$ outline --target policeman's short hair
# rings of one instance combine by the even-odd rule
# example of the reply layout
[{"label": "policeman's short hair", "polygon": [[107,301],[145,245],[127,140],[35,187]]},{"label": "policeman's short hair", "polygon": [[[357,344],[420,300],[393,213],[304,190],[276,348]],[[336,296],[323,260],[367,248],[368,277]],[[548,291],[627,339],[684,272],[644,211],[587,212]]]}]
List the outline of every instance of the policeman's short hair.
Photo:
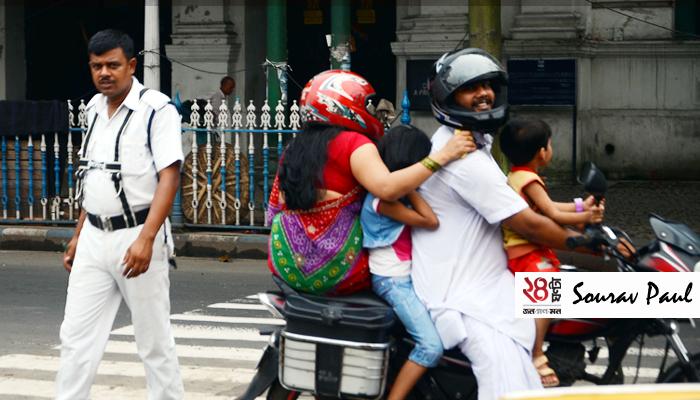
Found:
[{"label": "policeman's short hair", "polygon": [[546,148],[549,140],[552,134],[549,125],[540,119],[528,118],[513,118],[502,129],[500,133],[500,140],[501,150],[512,165],[517,166],[524,165],[530,162],[540,150],[542,148]]},{"label": "policeman's short hair", "polygon": [[127,34],[121,31],[113,29],[105,29],[94,34],[90,39],[88,43],[88,54],[102,55],[104,53],[117,48],[121,48],[128,60],[134,57],[134,43],[131,37]]}]

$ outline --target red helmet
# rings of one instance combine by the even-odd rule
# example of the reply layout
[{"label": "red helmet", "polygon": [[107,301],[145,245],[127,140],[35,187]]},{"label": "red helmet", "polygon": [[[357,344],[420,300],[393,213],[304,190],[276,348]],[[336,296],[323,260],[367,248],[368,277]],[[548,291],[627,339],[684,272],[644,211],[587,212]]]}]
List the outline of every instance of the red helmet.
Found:
[{"label": "red helmet", "polygon": [[354,72],[339,70],[328,70],[318,74],[310,80],[302,91],[300,104],[302,121],[307,122],[318,122],[340,126],[352,131],[363,133],[377,139],[383,135],[383,126],[381,122],[368,112],[366,107],[369,101],[375,94],[375,89],[363,78]]}]

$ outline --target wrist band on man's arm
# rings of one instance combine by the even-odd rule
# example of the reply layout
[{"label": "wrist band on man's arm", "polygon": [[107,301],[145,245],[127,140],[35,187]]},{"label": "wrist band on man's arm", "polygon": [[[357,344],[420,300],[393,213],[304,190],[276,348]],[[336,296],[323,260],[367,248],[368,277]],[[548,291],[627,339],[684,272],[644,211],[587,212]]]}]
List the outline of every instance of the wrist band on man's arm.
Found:
[{"label": "wrist band on man's arm", "polygon": [[574,199],[575,209],[576,212],[580,213],[584,211],[584,203],[582,198],[579,197]]},{"label": "wrist band on man's arm", "polygon": [[428,169],[433,172],[437,172],[442,166],[437,162],[430,157],[426,157],[419,162]]}]

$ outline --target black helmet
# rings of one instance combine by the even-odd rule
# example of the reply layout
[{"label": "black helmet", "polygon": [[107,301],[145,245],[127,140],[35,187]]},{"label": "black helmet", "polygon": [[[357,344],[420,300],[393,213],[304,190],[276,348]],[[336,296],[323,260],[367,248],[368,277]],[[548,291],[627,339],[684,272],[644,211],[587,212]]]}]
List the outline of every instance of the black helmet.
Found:
[{"label": "black helmet", "polygon": [[[439,58],[433,66],[429,82],[429,87],[431,98],[431,108],[437,120],[442,124],[461,129],[489,132],[496,131],[506,120],[508,116],[508,106],[506,98],[507,74],[496,59],[485,51],[475,48],[468,48],[446,53]],[[455,102],[454,93],[461,88],[482,81],[490,81],[496,97],[492,109],[488,111],[475,112],[460,106]]]}]

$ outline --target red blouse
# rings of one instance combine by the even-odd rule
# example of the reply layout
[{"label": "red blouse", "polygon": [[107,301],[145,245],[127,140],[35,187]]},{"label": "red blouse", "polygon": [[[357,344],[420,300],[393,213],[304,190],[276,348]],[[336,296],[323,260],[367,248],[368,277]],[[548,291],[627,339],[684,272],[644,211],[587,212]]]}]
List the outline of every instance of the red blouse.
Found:
[{"label": "red blouse", "polygon": [[343,194],[348,193],[359,184],[352,174],[350,163],[350,157],[355,150],[363,145],[373,142],[366,136],[356,132],[350,131],[343,131],[330,141],[328,147],[327,159],[323,174],[324,181],[323,188]]}]

